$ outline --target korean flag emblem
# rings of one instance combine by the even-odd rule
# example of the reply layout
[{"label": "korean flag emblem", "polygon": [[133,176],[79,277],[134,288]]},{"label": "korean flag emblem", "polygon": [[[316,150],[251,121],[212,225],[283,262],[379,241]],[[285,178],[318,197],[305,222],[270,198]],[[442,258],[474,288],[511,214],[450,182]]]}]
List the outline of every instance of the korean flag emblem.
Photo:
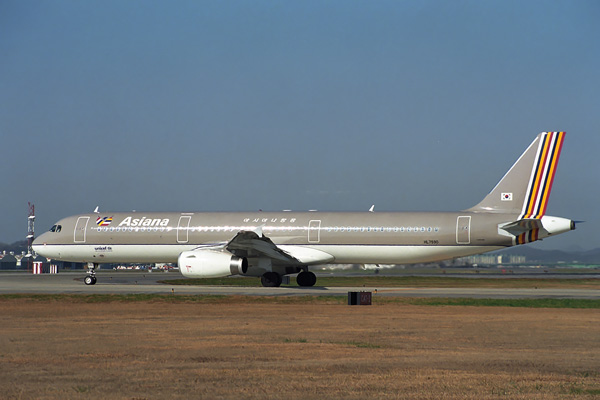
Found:
[{"label": "korean flag emblem", "polygon": [[512,201],[513,199],[513,193],[502,193],[501,196],[501,200],[504,201]]}]

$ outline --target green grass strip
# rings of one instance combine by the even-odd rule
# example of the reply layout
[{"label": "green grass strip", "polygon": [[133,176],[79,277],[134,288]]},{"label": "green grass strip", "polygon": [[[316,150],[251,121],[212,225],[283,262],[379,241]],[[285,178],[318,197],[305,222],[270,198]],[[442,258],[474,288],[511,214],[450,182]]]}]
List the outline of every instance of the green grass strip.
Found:
[{"label": "green grass strip", "polygon": [[[436,276],[436,277],[424,276],[391,276],[387,277],[379,276],[359,276],[355,277],[318,277],[317,286],[328,287],[367,287],[371,288],[394,287],[418,287],[441,288],[449,287],[458,288],[469,288],[473,287],[490,288],[580,288],[600,288],[600,279],[572,279],[550,278],[469,278]],[[228,278],[190,279],[173,279],[158,281],[162,283],[171,285],[210,286],[236,286],[261,287],[260,278],[242,277]],[[293,278],[289,286],[296,286],[295,280]]]},{"label": "green grass strip", "polygon": [[[596,309],[600,308],[600,300],[586,299],[567,299],[545,298],[528,299],[524,298],[518,299],[492,299],[486,298],[482,299],[472,298],[410,298],[409,304],[414,305],[437,306],[465,306],[488,307],[508,307],[531,308],[566,308],[589,309]],[[376,302],[387,303],[388,297],[383,298],[378,298]]]},{"label": "green grass strip", "polygon": [[[347,296],[249,296],[203,295],[126,294],[128,295],[112,294],[5,294],[0,296],[0,302],[20,300],[43,302],[94,303],[131,302],[158,303],[166,303],[231,304],[292,304],[299,305],[304,304],[343,305],[347,304]],[[550,298],[528,299],[486,299],[464,298],[433,298],[391,297],[373,295],[373,306],[384,306],[388,304],[427,306],[465,306],[488,307],[554,308],[600,309],[600,300],[586,299],[562,299]]]}]

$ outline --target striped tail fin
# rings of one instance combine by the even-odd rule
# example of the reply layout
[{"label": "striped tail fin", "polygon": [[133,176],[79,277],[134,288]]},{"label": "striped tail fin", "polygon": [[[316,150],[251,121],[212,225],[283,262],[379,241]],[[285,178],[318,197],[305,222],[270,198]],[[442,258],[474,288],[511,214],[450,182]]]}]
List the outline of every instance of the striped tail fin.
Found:
[{"label": "striped tail fin", "polygon": [[551,190],[564,139],[565,132],[548,132],[542,134],[530,180],[527,191],[527,195],[523,207],[521,215],[519,219],[540,218],[545,214]]},{"label": "striped tail fin", "polygon": [[539,134],[517,161],[488,195],[478,204],[467,211],[477,212],[493,212],[513,214],[519,214],[518,220],[527,219],[539,219],[545,214],[558,162],[564,139],[565,132],[544,132]]}]

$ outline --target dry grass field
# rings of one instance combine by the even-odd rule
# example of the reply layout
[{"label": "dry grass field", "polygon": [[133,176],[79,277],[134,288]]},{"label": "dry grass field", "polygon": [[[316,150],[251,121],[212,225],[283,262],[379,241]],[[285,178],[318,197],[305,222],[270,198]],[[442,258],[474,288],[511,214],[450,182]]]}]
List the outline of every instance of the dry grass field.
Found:
[{"label": "dry grass field", "polygon": [[600,311],[593,309],[540,309],[497,307],[425,306],[386,303],[369,306],[349,306],[325,302],[265,304],[243,301],[215,301],[211,303],[164,302],[73,302],[67,299],[44,302],[25,298],[0,300],[0,399],[154,399],[158,398],[253,399],[496,399],[594,398],[600,396]]}]

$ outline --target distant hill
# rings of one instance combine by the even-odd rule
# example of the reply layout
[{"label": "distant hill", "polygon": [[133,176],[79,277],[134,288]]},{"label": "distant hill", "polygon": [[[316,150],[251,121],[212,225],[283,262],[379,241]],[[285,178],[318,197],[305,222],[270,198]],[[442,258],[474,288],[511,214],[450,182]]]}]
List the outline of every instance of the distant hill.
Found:
[{"label": "distant hill", "polygon": [[600,248],[588,251],[572,251],[550,250],[542,250],[527,246],[517,246],[502,250],[497,252],[500,254],[521,255],[526,257],[527,261],[548,262],[577,262],[587,264],[600,264]]},{"label": "distant hill", "polygon": [[13,252],[17,255],[27,251],[27,240],[21,240],[23,241],[18,241],[11,244],[8,244],[0,242],[0,253],[5,251],[7,253]]},{"label": "distant hill", "polygon": [[600,264],[600,248],[599,248],[592,250],[581,253],[580,254],[580,261],[586,263],[593,263]]}]

